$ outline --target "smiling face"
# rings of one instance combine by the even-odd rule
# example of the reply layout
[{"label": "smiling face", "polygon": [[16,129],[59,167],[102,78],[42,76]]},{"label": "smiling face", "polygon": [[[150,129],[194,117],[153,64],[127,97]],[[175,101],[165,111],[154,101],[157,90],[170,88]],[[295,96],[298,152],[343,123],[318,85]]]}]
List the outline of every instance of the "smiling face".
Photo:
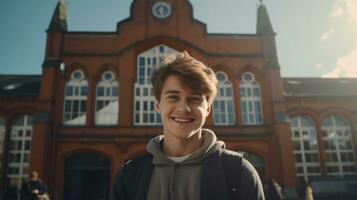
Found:
[{"label": "smiling face", "polygon": [[160,97],[160,101],[156,101],[156,109],[161,115],[162,120],[163,124],[163,129],[165,140],[178,140],[182,141],[200,138],[201,130],[210,111],[210,106],[205,95],[198,93],[196,93],[183,84],[179,77],[176,75],[171,75],[166,78],[163,86]]}]

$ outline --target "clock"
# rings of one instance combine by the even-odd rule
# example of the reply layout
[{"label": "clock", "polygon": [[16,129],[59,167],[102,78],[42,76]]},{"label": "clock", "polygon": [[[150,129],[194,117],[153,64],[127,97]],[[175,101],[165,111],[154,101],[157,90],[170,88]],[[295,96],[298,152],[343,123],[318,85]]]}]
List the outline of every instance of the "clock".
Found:
[{"label": "clock", "polygon": [[164,2],[158,2],[154,4],[152,8],[152,12],[155,17],[160,19],[164,19],[170,16],[171,14],[171,7],[168,3]]}]

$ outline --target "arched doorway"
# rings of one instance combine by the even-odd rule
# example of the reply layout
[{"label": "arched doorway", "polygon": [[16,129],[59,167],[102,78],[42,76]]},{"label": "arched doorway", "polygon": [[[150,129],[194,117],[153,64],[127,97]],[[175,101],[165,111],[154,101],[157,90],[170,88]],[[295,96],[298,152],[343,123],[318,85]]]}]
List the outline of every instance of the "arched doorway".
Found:
[{"label": "arched doorway", "polygon": [[258,155],[250,152],[244,151],[238,151],[238,153],[242,154],[244,158],[250,162],[255,168],[259,175],[261,179],[261,180],[265,180],[264,160]]},{"label": "arched doorway", "polygon": [[92,152],[84,152],[77,154],[73,155],[65,160],[64,167],[64,186],[63,199],[68,200],[103,200],[107,199],[108,194],[109,190],[110,174],[110,160],[96,153]]}]

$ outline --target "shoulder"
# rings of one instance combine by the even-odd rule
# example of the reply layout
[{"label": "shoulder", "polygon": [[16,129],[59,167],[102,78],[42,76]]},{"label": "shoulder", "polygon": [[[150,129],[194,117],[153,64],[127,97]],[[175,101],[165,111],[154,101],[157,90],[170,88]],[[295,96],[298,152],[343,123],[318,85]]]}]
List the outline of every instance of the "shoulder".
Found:
[{"label": "shoulder", "polygon": [[259,175],[256,170],[254,166],[247,160],[243,158],[242,161],[242,181],[244,182],[248,182],[252,184],[253,185],[261,185],[261,181]]},{"label": "shoulder", "polygon": [[222,162],[223,160],[223,165],[233,165],[233,166],[241,168],[244,159],[242,155],[236,152],[230,150],[222,149],[221,149],[219,154],[221,158]]},{"label": "shoulder", "polygon": [[225,149],[221,149],[221,155],[225,156],[234,157],[242,159],[243,157],[243,155],[237,152],[230,150]]},{"label": "shoulder", "polygon": [[153,163],[151,162],[152,158],[152,155],[148,153],[145,153],[139,156],[134,158],[134,159],[127,161],[124,165],[119,171],[118,176],[122,174],[131,174],[136,173],[136,171],[143,167],[145,167],[147,163]]},{"label": "shoulder", "polygon": [[260,199],[258,200],[264,199],[264,196],[261,181],[259,176],[257,172],[253,166],[249,161],[244,158],[242,154],[229,150],[222,150],[222,151],[221,155],[223,159],[224,157],[228,158],[229,162],[230,165],[234,165],[234,168],[237,169],[237,168],[241,169],[241,172],[239,184],[240,192],[239,194],[241,198],[239,199]]},{"label": "shoulder", "polygon": [[129,196],[135,194],[135,191],[137,184],[139,178],[138,174],[143,173],[141,172],[146,170],[144,169],[150,167],[148,163],[152,160],[152,155],[148,153],[139,156],[133,159],[126,162],[118,171],[115,178],[112,189],[109,199],[113,200],[120,199],[128,199]]},{"label": "shoulder", "polygon": [[242,176],[241,183],[242,199],[264,199],[264,194],[262,184],[259,176],[256,170],[250,162],[243,158],[242,163]]},{"label": "shoulder", "polygon": [[254,180],[257,179],[259,180],[259,176],[256,170],[252,164],[247,160],[244,158],[242,154],[229,150],[223,149],[221,152],[221,157],[223,160],[224,164],[232,165],[241,169],[242,177],[243,178],[249,178]]},{"label": "shoulder", "polygon": [[153,156],[149,153],[145,153],[141,155],[134,158],[135,159],[130,160],[125,163],[124,168],[134,168],[141,165],[142,164],[148,161],[152,160]]},{"label": "shoulder", "polygon": [[243,157],[243,155],[237,152],[229,150],[223,149],[221,155],[222,157],[226,157],[230,159],[229,160],[237,161],[241,162],[241,165],[243,172],[248,173],[253,175],[257,175],[257,173],[255,169],[251,163]]},{"label": "shoulder", "polygon": [[242,164],[243,156],[240,154],[236,152],[229,150],[224,149],[220,149],[218,150],[205,159],[205,165],[207,165],[211,168],[213,164],[218,162],[222,164],[223,170],[227,171],[228,172],[233,171],[237,171],[232,169],[240,169]]}]

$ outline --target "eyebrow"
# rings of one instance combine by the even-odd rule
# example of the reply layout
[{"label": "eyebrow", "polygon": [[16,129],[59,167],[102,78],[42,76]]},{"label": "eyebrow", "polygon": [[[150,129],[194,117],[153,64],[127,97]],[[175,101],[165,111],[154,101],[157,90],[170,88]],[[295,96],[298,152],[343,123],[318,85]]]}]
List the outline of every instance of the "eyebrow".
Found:
[{"label": "eyebrow", "polygon": [[[169,94],[180,94],[180,92],[175,90],[169,90],[165,92],[164,91],[164,95]],[[195,93],[188,94],[191,95],[196,95],[200,96],[203,95],[203,94],[195,92]]]},{"label": "eyebrow", "polygon": [[163,93],[165,94],[179,94],[179,92],[174,90],[169,90],[165,92]]}]

